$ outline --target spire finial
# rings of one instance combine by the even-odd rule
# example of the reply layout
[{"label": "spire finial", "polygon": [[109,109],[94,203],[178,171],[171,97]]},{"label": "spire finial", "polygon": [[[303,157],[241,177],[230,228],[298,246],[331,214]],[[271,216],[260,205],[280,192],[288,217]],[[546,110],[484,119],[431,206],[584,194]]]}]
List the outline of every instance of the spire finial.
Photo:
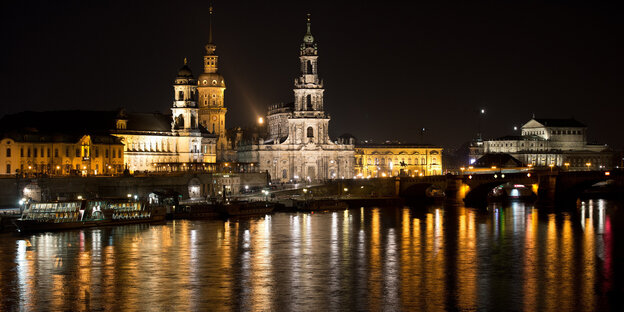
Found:
[{"label": "spire finial", "polygon": [[185,56],[184,61],[184,65],[187,65],[188,61],[187,63],[187,59]]},{"label": "spire finial", "polygon": [[535,113],[533,113],[532,116],[533,119],[535,119]]},{"label": "spire finial", "polygon": [[210,5],[209,10],[209,43],[212,43],[212,23],[213,9],[212,5]]},{"label": "spire finial", "polygon": [[311,15],[309,12],[307,15],[307,34],[311,34]]}]

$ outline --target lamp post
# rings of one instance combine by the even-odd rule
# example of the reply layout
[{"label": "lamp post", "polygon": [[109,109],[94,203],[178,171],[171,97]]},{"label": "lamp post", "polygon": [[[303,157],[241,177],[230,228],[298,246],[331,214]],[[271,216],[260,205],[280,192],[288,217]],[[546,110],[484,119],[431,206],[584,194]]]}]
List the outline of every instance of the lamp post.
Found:
[{"label": "lamp post", "polygon": [[587,171],[590,171],[591,163],[592,162],[588,162],[585,164],[587,167]]}]

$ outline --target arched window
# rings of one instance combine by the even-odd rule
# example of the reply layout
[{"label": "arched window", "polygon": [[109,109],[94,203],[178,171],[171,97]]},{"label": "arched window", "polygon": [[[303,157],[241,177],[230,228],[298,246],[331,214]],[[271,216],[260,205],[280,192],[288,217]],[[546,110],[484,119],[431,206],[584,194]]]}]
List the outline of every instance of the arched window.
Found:
[{"label": "arched window", "polygon": [[179,129],[184,128],[184,119],[183,115],[179,115],[176,119],[176,127],[174,128]]},{"label": "arched window", "polygon": [[184,101],[184,93],[183,91],[179,91],[178,96],[178,100],[182,101],[183,99]]},{"label": "arched window", "polygon": [[313,67],[312,62],[310,59],[307,63],[307,69],[306,73],[309,74],[313,74]]},{"label": "arched window", "polygon": [[282,171],[282,178],[285,179],[287,178],[287,171],[288,170],[284,169]]},{"label": "arched window", "polygon": [[312,102],[312,98],[311,94],[308,94],[306,97],[306,102],[307,108],[305,109],[309,110],[313,110]]},{"label": "arched window", "polygon": [[313,138],[314,136],[314,132],[312,127],[308,127],[307,130],[307,137],[309,138]]}]

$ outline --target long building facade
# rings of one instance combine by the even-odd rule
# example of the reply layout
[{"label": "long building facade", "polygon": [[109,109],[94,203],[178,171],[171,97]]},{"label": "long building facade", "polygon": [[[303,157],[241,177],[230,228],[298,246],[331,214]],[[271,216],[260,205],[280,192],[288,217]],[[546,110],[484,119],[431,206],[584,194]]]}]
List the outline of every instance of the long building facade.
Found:
[{"label": "long building facade", "polygon": [[329,133],[329,126],[330,116],[325,113],[323,97],[324,91],[323,82],[318,75],[318,48],[311,31],[311,23],[308,15],[307,30],[300,49],[300,65],[301,75],[295,79],[294,102],[289,104],[281,104],[270,107],[266,118],[268,125],[268,139],[238,147],[238,161],[253,166],[258,170],[269,173],[272,180],[284,182],[301,180],[316,181],[353,177],[354,159],[354,147],[350,144],[339,144],[330,140]]},{"label": "long building facade", "polygon": [[401,144],[397,143],[379,144],[355,144],[355,175],[359,178],[373,178],[397,176],[420,176],[441,175],[443,170],[442,161],[442,147],[430,145],[416,144]]},{"label": "long building facade", "polygon": [[588,144],[587,139],[587,126],[574,119],[545,119],[533,118],[521,127],[521,136],[506,136],[495,139],[473,142],[470,153],[470,164],[475,163],[481,157],[487,154],[504,153],[512,156],[524,164],[539,167],[555,166],[571,170],[603,169],[611,167],[613,154],[605,144]]}]

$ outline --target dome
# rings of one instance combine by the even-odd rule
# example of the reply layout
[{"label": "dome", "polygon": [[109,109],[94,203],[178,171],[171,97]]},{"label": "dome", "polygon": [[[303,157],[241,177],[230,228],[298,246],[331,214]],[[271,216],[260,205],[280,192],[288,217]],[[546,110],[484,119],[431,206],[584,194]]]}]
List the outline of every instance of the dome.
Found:
[{"label": "dome", "polygon": [[185,64],[186,65],[182,66],[178,72],[177,77],[192,78],[193,78],[193,75],[191,69]]},{"label": "dome", "polygon": [[305,35],[303,39],[304,43],[310,44],[314,42],[314,37],[310,34],[309,33]]},{"label": "dome", "polygon": [[225,87],[224,77],[218,73],[202,73],[198,78],[198,86],[203,87],[205,86],[210,87]]}]

